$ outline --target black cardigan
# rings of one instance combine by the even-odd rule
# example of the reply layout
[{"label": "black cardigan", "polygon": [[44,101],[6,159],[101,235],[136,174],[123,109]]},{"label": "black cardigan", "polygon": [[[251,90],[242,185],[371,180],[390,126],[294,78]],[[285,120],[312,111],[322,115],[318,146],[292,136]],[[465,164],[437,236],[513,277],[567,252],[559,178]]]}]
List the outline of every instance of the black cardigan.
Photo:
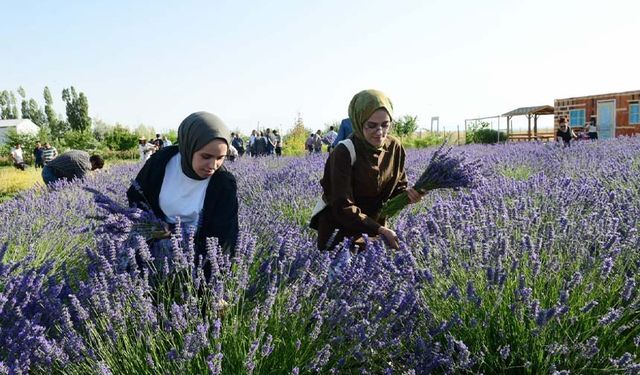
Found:
[{"label": "black cardigan", "polygon": [[[238,210],[237,187],[235,177],[222,166],[212,175],[206,190],[202,213],[200,219],[201,224],[196,233],[195,242],[197,255],[206,255],[206,238],[216,237],[223,250],[234,257],[238,233]],[[147,204],[158,218],[166,221],[166,216],[159,206],[159,197],[165,173],[166,166],[170,159],[179,152],[178,146],[168,146],[153,154],[140,171],[135,179],[144,196],[132,185],[127,192],[127,196],[130,206],[136,206],[144,209]]]}]

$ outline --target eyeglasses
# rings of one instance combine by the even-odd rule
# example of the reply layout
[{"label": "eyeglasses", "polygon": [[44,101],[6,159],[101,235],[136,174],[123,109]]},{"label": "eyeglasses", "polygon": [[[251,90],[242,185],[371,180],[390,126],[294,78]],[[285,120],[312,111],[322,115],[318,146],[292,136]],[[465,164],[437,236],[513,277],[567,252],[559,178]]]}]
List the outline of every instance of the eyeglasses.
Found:
[{"label": "eyeglasses", "polygon": [[391,127],[392,123],[390,122],[385,122],[381,124],[380,124],[373,122],[369,122],[365,123],[365,128],[372,131],[376,131],[379,129],[383,131],[384,132],[388,130]]}]

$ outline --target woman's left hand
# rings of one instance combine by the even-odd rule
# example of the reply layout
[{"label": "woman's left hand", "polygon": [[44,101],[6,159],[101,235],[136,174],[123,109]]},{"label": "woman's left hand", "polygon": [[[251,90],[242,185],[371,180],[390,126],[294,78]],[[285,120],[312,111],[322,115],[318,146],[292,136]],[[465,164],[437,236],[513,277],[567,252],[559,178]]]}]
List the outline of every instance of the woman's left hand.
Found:
[{"label": "woman's left hand", "polygon": [[413,188],[409,188],[407,189],[407,193],[409,200],[409,202],[413,204],[419,202],[422,198],[423,195],[418,192],[414,189]]}]

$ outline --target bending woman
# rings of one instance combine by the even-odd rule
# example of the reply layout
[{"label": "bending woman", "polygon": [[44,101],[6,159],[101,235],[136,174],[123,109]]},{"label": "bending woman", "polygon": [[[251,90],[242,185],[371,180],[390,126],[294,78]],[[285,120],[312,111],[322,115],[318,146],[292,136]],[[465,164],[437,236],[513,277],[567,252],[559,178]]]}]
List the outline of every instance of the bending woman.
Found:
[{"label": "bending woman", "polygon": [[206,238],[216,237],[224,252],[233,257],[238,234],[238,210],[237,189],[235,177],[225,169],[223,165],[230,141],[230,132],[222,120],[213,114],[206,112],[196,112],[184,119],[178,128],[178,145],[168,146],[153,154],[138,174],[133,185],[128,189],[127,194],[130,205],[145,209],[150,208],[156,216],[170,225],[180,221],[183,226],[189,225],[196,226],[195,244],[196,248],[196,257],[201,256],[206,260]]},{"label": "bending woman", "polygon": [[317,223],[311,223],[312,228],[318,229],[318,249],[331,249],[346,237],[354,237],[354,243],[362,249],[364,244],[362,233],[374,237],[381,234],[392,248],[398,248],[397,234],[386,226],[386,220],[379,215],[383,203],[406,190],[412,204],[422,199],[420,194],[408,186],[405,170],[405,151],[400,142],[389,134],[392,123],[393,108],[391,102],[382,92],[375,90],[366,90],[360,92],[353,97],[349,106],[349,115],[353,128],[353,133],[349,138],[353,143],[355,151],[355,162],[353,166],[349,149],[343,144],[339,144],[331,153],[326,163],[322,180],[323,198],[328,206],[318,215]]}]

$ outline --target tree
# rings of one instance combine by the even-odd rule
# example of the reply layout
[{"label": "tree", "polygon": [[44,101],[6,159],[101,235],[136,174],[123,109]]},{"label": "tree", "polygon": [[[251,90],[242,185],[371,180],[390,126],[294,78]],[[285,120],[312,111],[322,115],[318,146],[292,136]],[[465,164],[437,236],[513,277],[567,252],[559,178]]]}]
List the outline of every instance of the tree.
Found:
[{"label": "tree", "polygon": [[411,135],[418,129],[417,116],[404,115],[394,122],[393,129],[393,133],[401,137],[405,137]]},{"label": "tree", "polygon": [[4,89],[0,94],[0,119],[5,119],[7,118],[6,107],[8,103],[8,92]]},{"label": "tree", "polygon": [[3,90],[0,94],[0,111],[1,109],[0,118],[3,119],[14,119],[18,118],[18,113],[16,105],[16,100],[15,96],[12,91]]},{"label": "tree", "polygon": [[24,119],[30,119],[30,113],[29,102],[25,99],[23,99],[21,103],[21,117]]},{"label": "tree", "polygon": [[130,131],[129,129],[117,123],[116,126],[109,130],[105,134],[103,143],[111,150],[122,151],[129,150],[135,148],[138,143],[138,136]]},{"label": "tree", "polygon": [[47,118],[48,126],[52,133],[54,133],[54,129],[57,129],[58,125],[58,121],[56,113],[53,107],[53,99],[49,89],[46,85],[44,89],[45,108],[44,110]]},{"label": "tree", "polygon": [[19,114],[17,106],[17,100],[15,94],[11,91],[9,92],[10,96],[11,112],[10,119],[17,119],[19,118]]},{"label": "tree", "polygon": [[283,140],[284,143],[283,152],[284,155],[303,155],[306,151],[305,146],[305,142],[309,135],[312,131],[306,128],[305,127],[304,122],[300,113],[299,113],[294,123],[294,127],[290,131],[284,135]]},{"label": "tree", "polygon": [[83,132],[91,128],[91,119],[88,112],[88,98],[81,92],[78,94],[72,85],[69,89],[65,88],[62,92],[62,98],[66,105],[67,120],[72,130]]},{"label": "tree", "polygon": [[105,136],[109,131],[113,129],[113,125],[107,123],[99,118],[93,118],[92,123],[92,131],[93,135],[98,141],[102,142],[105,140]]},{"label": "tree", "polygon": [[82,131],[67,131],[64,136],[64,142],[65,146],[71,149],[88,150],[94,151],[99,148],[100,144],[93,136],[90,132]]},{"label": "tree", "polygon": [[18,109],[16,103],[17,103],[15,95],[12,91],[3,90],[0,94],[0,104],[1,112],[0,114],[2,119],[17,119],[19,114]]},{"label": "tree", "polygon": [[51,128],[51,133],[52,137],[59,141],[60,139],[64,138],[64,136],[67,132],[71,130],[69,123],[61,118],[60,117],[57,121],[56,126],[55,128]]},{"label": "tree", "polygon": [[156,131],[155,130],[153,126],[148,126],[142,123],[135,128],[134,132],[140,137],[145,137],[149,139],[151,139],[155,138]]},{"label": "tree", "polygon": [[25,108],[24,104],[26,100],[23,101],[23,118],[27,118],[32,120],[35,124],[42,128],[47,123],[45,114],[35,99],[31,98],[27,103],[26,108]]}]

